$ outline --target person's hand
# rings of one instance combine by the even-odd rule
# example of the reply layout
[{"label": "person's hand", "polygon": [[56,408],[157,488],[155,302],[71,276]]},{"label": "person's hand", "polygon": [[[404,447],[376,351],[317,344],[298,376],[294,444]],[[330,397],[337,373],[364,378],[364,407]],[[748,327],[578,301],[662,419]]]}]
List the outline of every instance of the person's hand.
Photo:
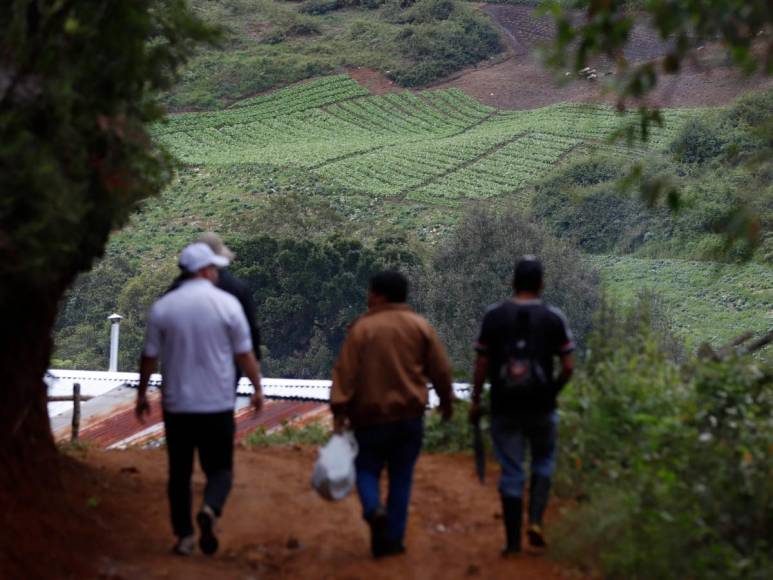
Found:
[{"label": "person's hand", "polygon": [[135,410],[135,414],[138,420],[141,424],[145,424],[145,416],[150,414],[150,405],[147,399],[145,394],[140,394],[138,393]]},{"label": "person's hand", "polygon": [[342,434],[346,429],[348,425],[348,422],[346,417],[342,415],[334,416],[333,423],[333,432],[336,434]]},{"label": "person's hand", "polygon": [[476,425],[479,423],[482,413],[480,401],[474,400],[471,403],[468,415],[468,420],[471,425]]},{"label": "person's hand", "polygon": [[449,403],[442,404],[439,406],[439,410],[441,418],[444,422],[449,422],[453,415],[453,405],[450,401]]},{"label": "person's hand", "polygon": [[254,414],[256,415],[260,413],[263,407],[264,403],[264,399],[261,390],[256,390],[256,392],[251,396],[250,403],[253,409]]}]

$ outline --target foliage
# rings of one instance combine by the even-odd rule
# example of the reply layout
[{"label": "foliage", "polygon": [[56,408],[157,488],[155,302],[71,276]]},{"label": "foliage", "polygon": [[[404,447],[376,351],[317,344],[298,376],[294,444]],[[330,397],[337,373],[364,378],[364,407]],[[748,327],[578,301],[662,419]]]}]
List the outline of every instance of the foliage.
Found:
[{"label": "foliage", "polygon": [[[548,52],[547,63],[564,71],[568,66],[577,72],[592,64],[592,59],[600,56],[608,58],[616,64],[616,74],[612,76],[611,87],[618,96],[618,108],[623,110],[630,99],[645,103],[639,108],[640,124],[627,132],[629,140],[638,137],[646,141],[652,126],[662,126],[664,121],[661,112],[646,105],[645,97],[655,88],[661,75],[678,74],[685,64],[696,58],[697,50],[708,44],[719,44],[735,67],[747,75],[758,71],[770,75],[773,71],[773,38],[770,34],[773,16],[767,0],[742,1],[728,0],[709,2],[683,2],[679,0],[652,0],[636,3],[636,11],[623,2],[592,2],[576,0],[567,7],[562,7],[562,2],[546,0],[542,10],[554,16],[557,32],[556,39]],[[727,246],[745,245],[741,256],[747,258],[764,242],[763,233],[765,226],[748,202],[757,195],[753,182],[745,188],[748,199],[736,199],[730,212],[715,226],[727,236]],[[644,15],[648,16],[649,23],[662,37],[671,39],[669,52],[662,60],[633,64],[627,61],[624,50],[631,37],[635,18],[641,19]],[[713,155],[721,145],[704,124],[693,124],[681,144],[677,143],[674,150],[679,160],[689,162]],[[680,205],[680,190],[672,181],[661,177],[641,180],[643,168],[640,164],[632,170],[630,184],[637,183],[642,199],[651,204],[664,197],[674,210]],[[769,107],[757,109],[767,120],[756,129],[769,150],[773,126]],[[580,21],[572,9],[583,10],[585,18]]]},{"label": "foliage", "polygon": [[[445,0],[452,8],[451,19],[431,11],[421,22],[415,22],[407,15],[423,4],[432,5],[436,0],[420,0],[413,6],[393,0],[307,0],[298,4],[276,0],[192,0],[193,8],[209,21],[222,26],[226,32],[220,47],[200,51],[187,68],[180,83],[170,91],[164,101],[173,109],[215,109],[251,95],[336,71],[344,67],[364,67],[377,70],[402,84],[418,85],[427,83],[503,51],[496,29],[488,18],[462,2]],[[408,36],[416,47],[409,47]]]},{"label": "foliage", "polygon": [[408,64],[399,65],[389,72],[389,76],[403,86],[421,86],[502,51],[503,47],[498,34],[491,26],[487,18],[452,0],[419,0],[400,17],[401,21],[411,23],[398,35],[400,51],[408,60]]},{"label": "foliage", "polygon": [[126,222],[141,200],[159,192],[171,179],[174,164],[170,156],[149,137],[147,126],[163,115],[155,100],[160,90],[168,89],[196,42],[213,38],[210,30],[190,12],[184,0],[169,0],[40,2],[28,0],[10,0],[0,4],[0,196],[0,353],[5,370],[0,399],[0,489],[10,490],[33,481],[56,486],[59,466],[46,411],[46,387],[42,379],[52,354],[52,331],[60,301],[67,287],[103,253],[109,234]]},{"label": "foliage", "polygon": [[5,47],[0,88],[0,126],[2,130],[2,155],[0,221],[4,241],[0,253],[3,282],[0,298],[4,308],[15,307],[19,287],[29,294],[46,294],[54,287],[58,293],[102,251],[108,234],[115,227],[123,224],[141,199],[159,190],[170,179],[171,160],[149,141],[144,124],[157,120],[162,112],[151,102],[156,91],[168,87],[178,66],[183,62],[194,40],[208,37],[205,27],[188,12],[182,1],[93,4],[80,2],[47,6],[21,0],[6,4],[0,13],[0,37]]},{"label": "foliage", "polygon": [[232,268],[233,273],[245,280],[253,293],[267,351],[266,368],[274,376],[287,376],[299,378],[315,378],[329,376],[334,360],[349,324],[364,310],[368,279],[386,266],[409,266],[417,263],[416,255],[383,243],[378,245],[378,250],[365,247],[361,242],[338,237],[322,240],[279,240],[264,236],[236,243],[233,248],[240,258]]},{"label": "foliage", "polygon": [[[773,152],[758,130],[773,122],[772,91],[742,97],[733,106],[688,119],[664,149],[652,151],[637,178],[640,183],[669,183],[681,190],[677,212],[669,212],[663,207],[648,208],[645,200],[633,199],[620,189],[634,161],[620,164],[620,155],[594,156],[571,163],[537,185],[533,208],[536,217],[547,222],[556,235],[575,238],[583,249],[593,252],[631,253],[657,257],[678,257],[705,260],[738,261],[753,256],[758,261],[769,262],[773,246],[773,189],[771,185]],[[760,229],[752,238],[741,233],[749,226]],[[739,235],[727,239],[722,234],[735,227]]]},{"label": "foliage", "polygon": [[595,156],[574,163],[537,185],[533,205],[535,218],[549,226],[560,237],[566,237],[575,241],[583,250],[593,253],[631,253],[649,241],[656,231],[666,237],[670,232],[671,226],[668,214],[661,211],[651,212],[641,201],[620,193],[617,181],[624,176],[625,168],[618,158]]},{"label": "foliage", "polygon": [[425,416],[425,426],[423,446],[424,451],[430,453],[450,453],[469,452],[472,448],[472,435],[468,420],[469,402],[457,399],[454,403],[454,414],[450,421],[444,422],[438,412],[428,412]]},{"label": "foliage", "polygon": [[321,446],[328,441],[331,432],[329,426],[323,425],[322,422],[317,421],[300,426],[284,423],[280,429],[268,431],[264,427],[260,427],[244,439],[247,446],[256,447],[298,445]]},{"label": "foliage", "polygon": [[[728,56],[739,69],[748,73],[761,69],[768,74],[773,73],[773,41],[764,33],[773,23],[773,16],[765,0],[755,0],[744,2],[725,0],[707,3],[672,0],[652,0],[636,3],[640,12],[632,11],[626,2],[610,2],[604,3],[576,0],[568,6],[562,6],[565,2],[545,2],[542,9],[554,17],[558,33],[547,62],[564,68],[569,64],[576,72],[587,66],[594,57],[602,55],[617,63],[620,73],[615,87],[621,99],[644,96],[656,86],[659,74],[677,74],[696,49],[719,39]],[[630,39],[635,19],[647,15],[651,26],[664,38],[673,38],[669,52],[660,64],[663,71],[657,71],[657,63],[647,62],[633,66],[625,60],[623,50]],[[583,10],[585,18],[579,23],[570,9]],[[761,49],[759,54],[754,51],[756,45]]]},{"label": "foliage", "polygon": [[691,361],[680,367],[659,346],[659,334],[641,316],[641,304],[633,312],[600,320],[589,342],[593,355],[562,401],[562,453],[559,490],[570,490],[585,501],[565,516],[554,543],[556,555],[598,570],[608,578],[765,578],[772,572],[770,537],[773,530],[773,462],[769,448],[773,430],[773,366],[763,360],[731,358],[723,362]]},{"label": "foliage", "polygon": [[[434,244],[449,234],[469,199],[483,199],[529,207],[558,235],[579,241],[584,247],[616,253],[635,250],[640,257],[715,258],[724,242],[713,226],[730,208],[736,182],[749,179],[745,171],[734,167],[729,157],[714,174],[704,162],[701,172],[691,173],[690,164],[679,164],[691,185],[682,213],[662,220],[644,212],[640,203],[613,193],[616,178],[635,155],[665,155],[681,124],[695,117],[695,111],[665,111],[669,127],[653,134],[649,145],[641,151],[601,144],[622,123],[611,108],[599,105],[563,104],[532,111],[497,112],[458,91],[448,90],[371,96],[347,76],[339,74],[248,99],[225,111],[176,115],[153,129],[154,136],[187,163],[161,198],[142,206],[129,227],[114,235],[104,266],[100,265],[91,283],[87,275],[68,298],[57,332],[57,358],[83,368],[102,368],[106,359],[107,331],[104,318],[119,307],[116,300],[129,280],[144,270],[145,302],[133,301],[140,307],[173,276],[175,252],[206,228],[219,231],[231,241],[262,235],[281,238],[325,238],[335,231],[373,246],[379,238],[403,235]],[[640,283],[656,286],[679,323],[679,333],[715,340],[738,327],[762,324],[768,311],[764,293],[746,297],[741,284],[756,288],[753,269],[712,280],[712,267],[673,262],[601,260],[616,295],[635,295]],[[744,99],[735,107],[714,114],[731,118],[733,141],[748,159],[756,155],[746,131],[747,119],[759,119],[762,107]],[[136,312],[118,311],[137,322],[122,327],[121,369],[133,369],[142,330],[143,306]],[[465,357],[477,323],[469,322],[470,337],[458,339]],[[664,266],[674,282],[651,278]],[[329,357],[317,336],[318,356]],[[729,319],[737,305],[741,312],[736,321]],[[593,151],[604,155],[585,161]],[[99,286],[106,285],[111,290],[100,294]]]},{"label": "foliage", "polygon": [[485,308],[512,295],[512,275],[516,259],[527,254],[538,255],[545,267],[545,300],[563,310],[580,342],[589,329],[592,314],[598,303],[598,278],[594,268],[585,262],[571,245],[556,239],[513,208],[498,210],[474,206],[465,213],[449,237],[438,245],[430,263],[420,281],[414,297],[419,309],[425,313],[438,330],[457,368],[472,370],[472,349]]},{"label": "foliage", "polygon": [[670,150],[675,160],[681,163],[693,163],[702,164],[717,157],[721,153],[725,140],[725,136],[716,131],[712,123],[703,118],[689,120],[678,136],[670,145]]},{"label": "foliage", "polygon": [[703,341],[719,347],[746,331],[764,332],[770,328],[770,312],[773,305],[773,270],[765,265],[752,264],[723,264],[673,259],[648,259],[627,257],[600,256],[589,259],[601,275],[606,294],[617,302],[631,304],[641,291],[647,291],[657,296],[659,302],[667,313],[674,331],[694,351]]},{"label": "foliage", "polygon": [[[156,137],[186,163],[215,166],[251,163],[304,167],[332,182],[376,196],[406,198],[412,201],[453,205],[462,198],[485,199],[509,194],[528,203],[527,187],[544,176],[564,158],[611,135],[621,122],[612,109],[600,105],[564,104],[533,111],[498,113],[455,89],[368,96],[358,84],[342,74],[299,85],[245,101],[218,113],[191,113],[178,115],[156,129]],[[650,148],[665,147],[682,121],[695,114],[690,111],[668,112],[673,127],[653,135]]]}]

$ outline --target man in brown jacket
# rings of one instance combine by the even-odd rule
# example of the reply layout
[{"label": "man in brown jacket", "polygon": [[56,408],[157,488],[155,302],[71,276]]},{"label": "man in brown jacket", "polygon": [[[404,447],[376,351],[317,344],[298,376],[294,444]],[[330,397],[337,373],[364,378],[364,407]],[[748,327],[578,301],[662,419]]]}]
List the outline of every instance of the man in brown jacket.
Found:
[{"label": "man in brown jacket", "polygon": [[[450,419],[452,412],[451,368],[443,346],[429,323],[406,304],[408,281],[401,273],[388,271],[371,277],[368,295],[368,311],[353,323],[342,347],[334,370],[331,403],[336,432],[340,432],[348,426],[353,428],[359,447],[356,463],[358,493],[363,507],[363,515],[371,530],[371,550],[375,558],[404,552],[403,539],[406,527],[413,472],[423,440],[423,418],[428,399],[427,382],[432,383],[440,400],[440,409],[444,420]],[[389,491],[385,510],[381,500],[379,481],[381,472],[386,464],[389,477]]]}]

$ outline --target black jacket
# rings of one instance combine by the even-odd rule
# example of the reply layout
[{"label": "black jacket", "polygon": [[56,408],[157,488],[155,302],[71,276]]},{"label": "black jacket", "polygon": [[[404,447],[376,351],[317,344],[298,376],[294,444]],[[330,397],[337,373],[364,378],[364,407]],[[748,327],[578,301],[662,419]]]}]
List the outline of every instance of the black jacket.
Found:
[{"label": "black jacket", "polygon": [[[219,270],[219,281],[217,286],[221,289],[237,298],[245,313],[249,328],[253,345],[254,352],[257,359],[261,360],[260,339],[260,333],[255,318],[255,312],[256,310],[252,296],[246,283],[228,272],[227,270]],[[181,273],[173,282],[166,293],[172,292],[180,286],[188,277],[185,273]]]}]

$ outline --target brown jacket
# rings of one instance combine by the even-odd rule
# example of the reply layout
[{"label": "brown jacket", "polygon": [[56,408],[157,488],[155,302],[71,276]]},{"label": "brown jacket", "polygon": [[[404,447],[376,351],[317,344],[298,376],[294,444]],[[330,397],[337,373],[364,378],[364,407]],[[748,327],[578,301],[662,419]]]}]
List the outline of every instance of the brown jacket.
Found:
[{"label": "brown jacket", "polygon": [[450,403],[452,392],[451,368],[443,346],[430,324],[404,303],[391,303],[372,308],[353,323],[343,344],[334,370],[330,404],[335,416],[348,416],[353,426],[358,427],[423,416],[428,400],[427,382],[431,382],[442,402]]}]

